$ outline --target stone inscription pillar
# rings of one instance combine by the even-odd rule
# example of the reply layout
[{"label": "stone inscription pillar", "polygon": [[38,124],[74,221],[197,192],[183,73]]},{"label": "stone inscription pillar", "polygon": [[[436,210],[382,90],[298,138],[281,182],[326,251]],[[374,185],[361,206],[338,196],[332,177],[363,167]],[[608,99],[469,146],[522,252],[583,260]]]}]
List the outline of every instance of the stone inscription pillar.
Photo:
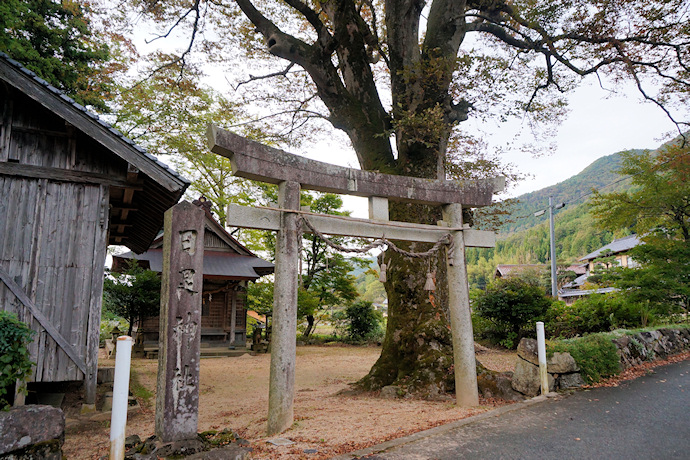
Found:
[{"label": "stone inscription pillar", "polygon": [[[454,242],[454,250],[453,257],[448,260],[447,274],[449,298],[449,310],[453,347],[456,396],[456,403],[462,407],[474,406],[479,404],[475,353],[469,299],[468,281],[466,267],[464,235],[462,231],[454,231],[452,235]],[[443,207],[443,219],[452,228],[463,228],[462,206],[458,204],[450,204]]]},{"label": "stone inscription pillar", "polygon": [[[267,430],[268,435],[280,433],[292,425],[294,417],[294,391],[296,348],[297,299],[298,289],[299,262],[301,235],[297,213],[281,212],[281,229],[277,232],[276,245],[273,319],[272,325],[268,423]],[[300,183],[287,181],[279,183],[279,207],[285,210],[299,210],[300,202]]]},{"label": "stone inscription pillar", "polygon": [[196,438],[198,425],[200,336],[203,266],[204,210],[184,200],[165,212],[159,343],[159,356],[155,424],[155,433],[165,442]]}]

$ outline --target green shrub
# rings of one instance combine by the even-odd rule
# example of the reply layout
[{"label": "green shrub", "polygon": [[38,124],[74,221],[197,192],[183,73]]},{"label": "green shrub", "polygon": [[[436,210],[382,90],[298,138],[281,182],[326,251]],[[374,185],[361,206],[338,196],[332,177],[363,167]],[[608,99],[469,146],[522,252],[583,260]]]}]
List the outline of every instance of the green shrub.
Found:
[{"label": "green shrub", "polygon": [[375,309],[372,302],[364,301],[358,301],[347,307],[345,311],[345,315],[347,323],[347,330],[349,338],[354,341],[359,341],[373,339],[383,331],[381,326],[383,319],[382,314]]},{"label": "green shrub", "polygon": [[29,377],[33,364],[30,359],[30,354],[27,346],[33,339],[34,332],[24,323],[18,320],[14,314],[4,311],[0,311],[0,410],[8,407],[13,396],[12,391],[17,380],[23,380]]},{"label": "green shrub", "polygon": [[623,296],[615,294],[593,294],[584,297],[569,306],[561,302],[555,302],[549,310],[546,316],[546,326],[548,334],[555,337],[573,337],[589,333],[606,332],[619,328],[639,327],[646,321],[653,319],[650,312],[642,305],[629,302]]},{"label": "green shrub", "polygon": [[549,356],[553,355],[554,352],[569,352],[580,368],[582,376],[586,383],[595,383],[604,378],[620,373],[620,365],[616,347],[613,343],[609,334],[592,334],[585,337],[553,341],[549,342],[547,347]]},{"label": "green shrub", "polygon": [[500,344],[509,348],[515,348],[524,334],[524,329],[543,317],[549,309],[551,301],[544,293],[542,288],[534,282],[518,278],[498,279],[487,287],[486,291],[476,294],[474,301],[474,311],[479,317],[489,321],[493,325],[488,328],[486,323],[482,324],[483,333],[492,341]]}]

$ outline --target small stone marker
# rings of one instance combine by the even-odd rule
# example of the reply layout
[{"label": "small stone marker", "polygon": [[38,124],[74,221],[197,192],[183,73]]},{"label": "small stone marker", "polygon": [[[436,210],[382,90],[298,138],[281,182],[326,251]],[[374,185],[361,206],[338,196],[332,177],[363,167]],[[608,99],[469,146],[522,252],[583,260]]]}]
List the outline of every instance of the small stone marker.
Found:
[{"label": "small stone marker", "polygon": [[284,438],[275,438],[267,441],[267,442],[276,446],[288,446],[294,444],[294,442],[288,439]]},{"label": "small stone marker", "polygon": [[184,201],[165,212],[160,322],[159,356],[155,426],[156,435],[166,442],[197,438],[198,423],[201,299],[203,276],[204,211],[199,207]]}]

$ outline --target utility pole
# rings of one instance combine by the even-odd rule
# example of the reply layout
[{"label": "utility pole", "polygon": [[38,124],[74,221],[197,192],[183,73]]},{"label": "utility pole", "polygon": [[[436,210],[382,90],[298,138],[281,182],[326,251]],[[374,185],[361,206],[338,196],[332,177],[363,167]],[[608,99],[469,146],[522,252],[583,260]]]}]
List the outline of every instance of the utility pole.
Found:
[{"label": "utility pole", "polygon": [[550,235],[550,248],[551,270],[551,285],[552,297],[557,298],[558,294],[557,289],[557,271],[556,260],[555,239],[553,205],[553,197],[549,195],[549,213]]},{"label": "utility pole", "polygon": [[[549,212],[550,240],[550,249],[551,271],[551,291],[552,297],[557,298],[558,293],[557,284],[557,273],[556,260],[555,241],[554,218],[554,210],[565,207],[565,203],[560,203],[554,206],[553,203],[553,196],[549,196],[549,204],[548,208]],[[545,209],[534,213],[535,218],[545,213]]]}]

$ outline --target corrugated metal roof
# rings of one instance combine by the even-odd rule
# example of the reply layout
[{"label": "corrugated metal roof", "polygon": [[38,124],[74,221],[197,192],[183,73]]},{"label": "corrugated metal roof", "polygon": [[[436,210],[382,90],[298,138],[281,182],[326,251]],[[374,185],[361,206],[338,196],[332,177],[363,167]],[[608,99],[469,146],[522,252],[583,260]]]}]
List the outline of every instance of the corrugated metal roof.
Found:
[{"label": "corrugated metal roof", "polygon": [[641,243],[637,235],[630,235],[615,240],[609,244],[583,257],[578,260],[585,261],[592,260],[602,256],[604,254],[610,253],[615,254],[627,251]]},{"label": "corrugated metal roof", "polygon": [[617,291],[619,289],[612,287],[604,288],[586,290],[576,289],[563,289],[559,291],[558,296],[563,298],[572,297],[579,297],[594,294],[601,294],[613,292]]}]

